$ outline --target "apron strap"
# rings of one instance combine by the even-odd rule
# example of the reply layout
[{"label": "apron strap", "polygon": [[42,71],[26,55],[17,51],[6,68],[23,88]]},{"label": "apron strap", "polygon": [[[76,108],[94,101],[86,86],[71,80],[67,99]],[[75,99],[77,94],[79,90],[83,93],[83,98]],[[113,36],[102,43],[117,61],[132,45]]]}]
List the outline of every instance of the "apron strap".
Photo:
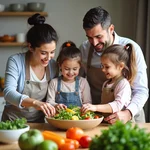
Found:
[{"label": "apron strap", "polygon": [[88,70],[91,66],[91,62],[94,49],[90,46],[90,49],[88,55],[87,64],[87,68]]},{"label": "apron strap", "polygon": [[58,94],[59,93],[61,88],[61,81],[62,77],[60,75],[58,78],[57,89]]},{"label": "apron strap", "polygon": [[27,53],[26,51],[25,58],[25,80],[30,80],[30,75],[29,62],[29,52],[30,54],[29,50]]},{"label": "apron strap", "polygon": [[[114,92],[114,90],[116,86],[124,77],[122,76],[118,78],[111,88],[111,92]],[[105,88],[106,86],[106,85],[110,80],[105,84]]]},{"label": "apron strap", "polygon": [[49,65],[51,64],[48,64],[47,68],[46,66],[46,77],[47,81],[50,81],[50,70]]},{"label": "apron strap", "polygon": [[116,86],[116,85],[125,77],[121,76],[116,80],[116,81],[112,87],[114,90]]},{"label": "apron strap", "polygon": [[79,91],[79,76],[76,76],[75,83],[75,91],[77,95]]}]

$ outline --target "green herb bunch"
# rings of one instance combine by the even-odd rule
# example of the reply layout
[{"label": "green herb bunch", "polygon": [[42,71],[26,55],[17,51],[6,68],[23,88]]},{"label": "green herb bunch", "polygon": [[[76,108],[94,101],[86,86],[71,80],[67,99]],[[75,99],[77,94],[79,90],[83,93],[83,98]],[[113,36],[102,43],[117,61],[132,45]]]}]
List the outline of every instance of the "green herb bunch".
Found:
[{"label": "green herb bunch", "polygon": [[12,121],[8,120],[4,122],[2,122],[4,121],[0,122],[0,130],[11,130],[20,129],[26,127],[26,125],[25,125],[27,122],[28,121],[24,118],[18,119],[20,118],[16,119]]},{"label": "green herb bunch", "polygon": [[110,125],[108,129],[109,130],[102,130],[102,134],[100,136],[96,135],[92,140],[91,144],[90,145],[90,150],[150,150],[150,133],[148,133],[143,129],[139,128],[137,125],[133,126],[132,126],[131,122],[124,124],[120,121],[119,121],[114,124],[115,125]]}]

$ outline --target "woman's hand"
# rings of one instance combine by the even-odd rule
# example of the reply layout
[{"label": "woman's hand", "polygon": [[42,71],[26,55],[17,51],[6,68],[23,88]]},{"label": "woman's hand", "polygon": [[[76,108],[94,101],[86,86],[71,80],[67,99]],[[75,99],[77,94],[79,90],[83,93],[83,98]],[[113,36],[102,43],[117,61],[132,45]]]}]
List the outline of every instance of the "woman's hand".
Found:
[{"label": "woman's hand", "polygon": [[88,111],[92,111],[95,112],[97,108],[96,109],[96,105],[93,105],[89,103],[85,104],[83,104],[81,110],[82,113],[84,113]]},{"label": "woman's hand", "polygon": [[68,107],[66,105],[62,104],[56,104],[55,107],[56,111],[58,111],[62,109],[66,109]]},{"label": "woman's hand", "polygon": [[126,123],[132,119],[132,117],[131,113],[128,109],[126,110],[120,111],[112,114],[104,119],[106,121],[111,124],[113,124],[118,120],[120,120],[124,122],[125,123]]},{"label": "woman's hand", "polygon": [[46,116],[51,117],[49,116],[54,116],[56,112],[55,107],[54,107],[49,103],[44,102],[36,100],[33,101],[33,107],[34,105],[35,109],[43,111]]}]

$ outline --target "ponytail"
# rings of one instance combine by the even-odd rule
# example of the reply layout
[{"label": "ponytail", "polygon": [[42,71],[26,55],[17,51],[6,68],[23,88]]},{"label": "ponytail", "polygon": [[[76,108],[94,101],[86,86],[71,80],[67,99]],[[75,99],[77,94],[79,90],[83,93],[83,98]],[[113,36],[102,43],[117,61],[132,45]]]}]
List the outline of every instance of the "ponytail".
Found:
[{"label": "ponytail", "polygon": [[126,51],[127,51],[129,55],[129,59],[127,63],[128,71],[129,69],[128,74],[128,80],[130,83],[132,85],[135,78],[137,72],[137,68],[136,59],[135,50],[132,44],[128,43],[130,44],[128,44],[124,47]]}]

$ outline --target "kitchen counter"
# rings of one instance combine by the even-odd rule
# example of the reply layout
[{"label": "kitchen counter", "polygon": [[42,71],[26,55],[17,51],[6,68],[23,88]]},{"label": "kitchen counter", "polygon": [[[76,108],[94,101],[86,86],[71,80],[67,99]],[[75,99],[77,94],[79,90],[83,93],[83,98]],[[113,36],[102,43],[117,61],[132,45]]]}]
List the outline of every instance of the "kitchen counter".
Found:
[{"label": "kitchen counter", "polygon": [[[30,129],[39,129],[41,131],[47,130],[51,130],[58,134],[59,134],[65,137],[65,131],[61,130],[59,130],[51,126],[50,124],[46,123],[29,123],[30,127]],[[90,135],[92,137],[97,134],[100,135],[100,131],[104,129],[107,129],[108,127],[108,125],[106,124],[101,124],[95,128],[87,130],[84,130],[84,131],[86,135]],[[8,144],[4,144],[0,143],[0,150],[20,150],[19,145],[18,147],[18,143]],[[150,123],[140,123],[137,125],[141,128],[146,128],[147,130],[145,131],[150,132]],[[81,148],[79,149],[77,150],[87,150],[89,149]]]}]

